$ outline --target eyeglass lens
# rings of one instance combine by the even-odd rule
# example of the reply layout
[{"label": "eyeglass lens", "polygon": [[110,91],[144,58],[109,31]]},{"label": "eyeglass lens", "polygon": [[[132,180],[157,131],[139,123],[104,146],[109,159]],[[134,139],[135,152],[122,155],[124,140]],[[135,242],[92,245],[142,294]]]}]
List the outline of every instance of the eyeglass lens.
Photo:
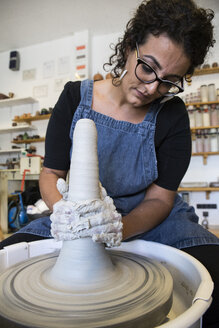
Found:
[{"label": "eyeglass lens", "polygon": [[[139,63],[136,67],[136,68],[135,72],[138,79],[145,83],[151,83],[157,80],[157,77],[153,69],[148,65],[143,63]],[[180,88],[170,82],[160,82],[158,89],[159,93],[163,95],[176,94],[180,91]]]}]

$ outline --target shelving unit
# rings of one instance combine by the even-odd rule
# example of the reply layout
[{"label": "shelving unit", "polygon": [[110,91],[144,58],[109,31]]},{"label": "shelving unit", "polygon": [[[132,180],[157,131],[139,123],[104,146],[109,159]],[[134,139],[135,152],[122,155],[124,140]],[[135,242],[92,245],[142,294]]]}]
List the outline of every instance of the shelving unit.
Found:
[{"label": "shelving unit", "polygon": [[[219,188],[207,187],[179,187],[178,190],[180,192],[205,192],[206,196],[206,200],[210,198],[210,193],[215,192],[219,192]],[[196,77],[203,75],[214,74],[218,74],[219,72],[219,67],[214,67],[212,68],[208,68],[196,69],[194,72],[193,76]],[[200,107],[200,106],[209,105],[209,106],[214,105],[218,105],[219,101],[211,101],[207,102],[196,102],[186,103],[186,107],[188,108],[190,106],[194,106],[194,109],[196,109]],[[202,156],[203,158],[203,164],[207,165],[207,160],[208,156],[212,156],[219,155],[219,151],[215,152],[206,152],[192,153],[192,156]],[[215,125],[213,126],[208,126],[192,127],[191,130],[191,134],[195,134],[197,130],[219,129],[219,125]]]},{"label": "shelving unit", "polygon": [[0,154],[13,153],[17,153],[21,152],[25,150],[24,148],[19,148],[21,149],[10,149],[6,150],[8,149],[2,150],[0,150]]},{"label": "shelving unit", "polygon": [[196,69],[194,72],[193,76],[197,76],[211,74],[215,74],[219,73],[219,67],[215,67],[211,68],[208,68]]},{"label": "shelving unit", "polygon": [[207,160],[208,156],[215,155],[219,155],[219,152],[202,152],[198,153],[192,153],[192,156],[203,156],[203,164],[205,165],[207,164]]},{"label": "shelving unit", "polygon": [[204,127],[206,126],[197,127],[193,127],[192,126],[191,131],[194,132],[198,130],[209,129],[219,128],[219,125],[215,125],[217,126],[210,126]]},{"label": "shelving unit", "polygon": [[24,97],[22,98],[10,98],[2,100],[0,100],[0,107],[9,107],[18,105],[27,104],[31,104],[36,103],[39,101],[31,97]]},{"label": "shelving unit", "polygon": [[40,137],[42,138],[33,139],[19,140],[15,140],[11,141],[11,143],[18,144],[28,144],[32,143],[43,142],[45,141],[45,137]]},{"label": "shelving unit", "polygon": [[34,126],[30,125],[20,125],[22,126],[18,126],[2,128],[0,126],[0,134],[10,133],[22,131],[29,131],[38,129]]},{"label": "shelving unit", "polygon": [[51,114],[48,114],[44,115],[39,115],[23,118],[13,119],[14,122],[28,122],[40,120],[45,120],[50,118]]},{"label": "shelving unit", "polygon": [[206,199],[209,199],[209,196],[211,192],[214,192],[219,191],[219,188],[211,187],[186,187],[188,188],[182,187],[184,188],[180,187],[178,189],[179,192],[191,191],[189,192],[206,192]]},{"label": "shelving unit", "polygon": [[[206,165],[208,156],[215,155],[219,155],[219,152],[202,152],[198,153],[192,153],[192,156],[203,156],[203,164]],[[203,69],[195,71],[196,73],[193,75],[201,75],[208,74],[219,73],[219,68],[211,68],[209,69]],[[206,105],[219,104],[219,101],[214,101],[212,102],[202,102],[186,103],[186,107],[192,106],[197,107],[201,107],[199,106]],[[191,129],[191,133],[195,133],[198,130],[204,130],[215,129],[219,129],[219,125],[214,125],[216,126],[208,126],[192,127]]]},{"label": "shelving unit", "polygon": [[187,108],[189,106],[197,106],[198,107],[202,105],[206,105],[219,104],[219,101],[213,101],[209,102],[201,102],[187,103],[186,104]]}]

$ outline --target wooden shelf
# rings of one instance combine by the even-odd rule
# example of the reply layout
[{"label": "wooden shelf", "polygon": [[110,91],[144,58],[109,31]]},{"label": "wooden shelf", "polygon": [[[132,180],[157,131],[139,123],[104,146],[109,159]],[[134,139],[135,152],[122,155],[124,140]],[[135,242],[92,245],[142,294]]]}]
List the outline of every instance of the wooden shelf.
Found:
[{"label": "wooden shelf", "polygon": [[208,199],[211,197],[209,196],[211,192],[218,192],[219,190],[219,188],[213,187],[187,187],[189,188],[183,187],[184,188],[179,187],[178,190],[178,192],[188,191],[189,192],[205,192],[206,194],[206,199]]},{"label": "wooden shelf", "polygon": [[0,107],[9,107],[18,105],[27,104],[31,104],[36,103],[39,101],[31,97],[26,97],[24,98],[11,98],[0,100]]},{"label": "wooden shelf", "polygon": [[48,114],[44,115],[38,115],[25,118],[13,119],[14,122],[28,122],[40,120],[45,120],[50,118],[51,114]]},{"label": "wooden shelf", "polygon": [[189,106],[197,106],[206,105],[219,104],[219,101],[213,101],[209,102],[200,102],[188,103],[184,104],[188,107]]},{"label": "wooden shelf", "polygon": [[207,164],[207,160],[208,156],[215,155],[219,155],[219,152],[201,152],[197,153],[192,153],[192,156],[203,156],[203,164],[205,165]]},{"label": "wooden shelf", "polygon": [[17,126],[11,127],[13,126],[6,128],[0,128],[0,134],[9,133],[11,133],[21,131],[27,131],[36,130],[36,127],[35,127],[31,125],[24,125],[22,126]]},{"label": "wooden shelf", "polygon": [[45,137],[40,137],[42,138],[33,139],[19,140],[15,140],[11,141],[11,143],[18,144],[28,144],[32,143],[43,142],[45,141]]},{"label": "wooden shelf", "polygon": [[194,191],[199,192],[208,191],[212,192],[210,191],[219,191],[219,187],[180,187],[179,186],[178,191]]},{"label": "wooden shelf", "polygon": [[25,150],[26,149],[23,148],[19,149],[10,149],[6,150],[8,149],[2,150],[0,150],[0,154],[9,153],[17,153],[21,152]]},{"label": "wooden shelf", "polygon": [[207,155],[205,156],[214,155],[219,155],[219,152],[200,152],[198,153],[192,153],[192,156],[204,156]]},{"label": "wooden shelf", "polygon": [[219,73],[219,67],[216,67],[212,68],[208,68],[196,69],[193,74],[193,76],[205,75],[210,74],[214,74]]},{"label": "wooden shelf", "polygon": [[205,126],[197,127],[193,127],[189,129],[192,131],[192,132],[197,130],[208,129],[215,129],[219,128],[219,125],[215,125],[217,126],[211,126],[203,127]]}]

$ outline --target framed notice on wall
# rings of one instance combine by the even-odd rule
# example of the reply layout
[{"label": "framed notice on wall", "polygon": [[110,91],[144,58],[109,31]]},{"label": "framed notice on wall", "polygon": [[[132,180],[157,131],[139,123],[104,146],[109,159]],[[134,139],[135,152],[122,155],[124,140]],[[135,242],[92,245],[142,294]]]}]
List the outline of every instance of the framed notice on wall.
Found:
[{"label": "framed notice on wall", "polygon": [[79,80],[83,80],[89,78],[89,34],[88,29],[84,31],[75,33],[74,38],[74,66],[74,78]]}]

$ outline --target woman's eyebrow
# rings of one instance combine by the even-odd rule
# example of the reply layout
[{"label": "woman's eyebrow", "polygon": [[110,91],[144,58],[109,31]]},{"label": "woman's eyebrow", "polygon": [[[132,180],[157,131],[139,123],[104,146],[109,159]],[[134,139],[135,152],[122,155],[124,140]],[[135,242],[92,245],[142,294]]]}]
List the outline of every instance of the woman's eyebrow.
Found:
[{"label": "woman's eyebrow", "polygon": [[143,57],[149,58],[152,59],[156,66],[160,69],[162,69],[162,67],[156,59],[156,58],[150,55],[144,55]]},{"label": "woman's eyebrow", "polygon": [[175,77],[179,79],[179,80],[183,78],[184,77],[176,74],[167,74],[169,75],[165,76],[165,78],[171,77]]},{"label": "woman's eyebrow", "polygon": [[[162,67],[158,61],[157,62],[156,58],[150,55],[145,55],[142,57],[149,58],[150,58],[161,71]],[[182,77],[182,76],[175,74],[169,74],[165,77],[175,77],[179,79],[183,78]]]}]

